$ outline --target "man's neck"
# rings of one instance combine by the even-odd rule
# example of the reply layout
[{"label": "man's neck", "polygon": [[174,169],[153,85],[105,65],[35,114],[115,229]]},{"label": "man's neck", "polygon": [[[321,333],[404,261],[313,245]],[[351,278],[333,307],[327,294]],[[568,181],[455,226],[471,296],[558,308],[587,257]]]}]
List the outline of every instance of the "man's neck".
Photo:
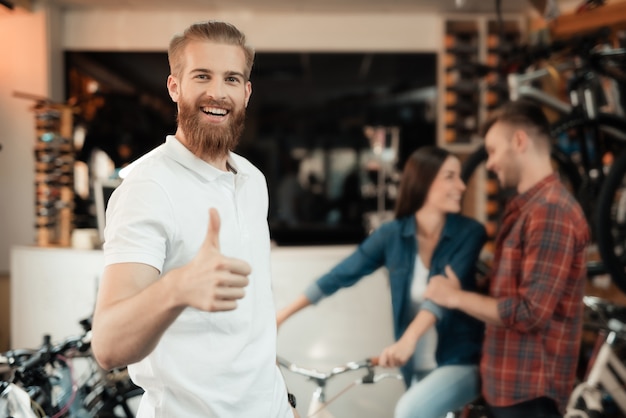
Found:
[{"label": "man's neck", "polygon": [[517,190],[520,195],[533,187],[545,178],[554,172],[551,164],[548,160],[548,163],[531,164],[527,167],[524,167],[520,183],[518,185]]},{"label": "man's neck", "polygon": [[[214,167],[222,171],[231,171],[237,173],[228,162],[228,154],[221,157],[214,157],[206,155],[199,155],[195,152],[194,155]],[[187,140],[184,134],[179,127],[174,135],[178,141],[182,143],[185,147],[191,151],[188,145]]]}]

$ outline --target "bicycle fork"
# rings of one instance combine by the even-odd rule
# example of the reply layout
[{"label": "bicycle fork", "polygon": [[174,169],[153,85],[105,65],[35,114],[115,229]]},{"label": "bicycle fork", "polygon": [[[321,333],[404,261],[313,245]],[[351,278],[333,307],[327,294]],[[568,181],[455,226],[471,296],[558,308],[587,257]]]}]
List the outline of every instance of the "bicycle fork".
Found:
[{"label": "bicycle fork", "polygon": [[318,386],[312,395],[310,404],[308,410],[307,414],[307,418],[334,418],[331,414],[326,407],[326,402],[325,395],[324,386]]}]

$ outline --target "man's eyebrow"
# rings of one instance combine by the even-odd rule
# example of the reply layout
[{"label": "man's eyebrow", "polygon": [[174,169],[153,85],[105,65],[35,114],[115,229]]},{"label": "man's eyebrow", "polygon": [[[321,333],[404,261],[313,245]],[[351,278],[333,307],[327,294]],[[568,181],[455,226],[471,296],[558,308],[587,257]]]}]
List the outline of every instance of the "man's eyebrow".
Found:
[{"label": "man's eyebrow", "polygon": [[196,68],[191,70],[190,69],[190,73],[200,72],[201,73],[211,73],[213,72],[209,69],[201,68]]},{"label": "man's eyebrow", "polygon": [[245,75],[243,73],[236,71],[227,71],[226,74],[228,76],[236,76],[240,77],[244,79],[246,79]]},{"label": "man's eyebrow", "polygon": [[[198,68],[191,70],[190,73],[192,73],[215,74],[212,70],[204,68]],[[238,71],[228,71],[224,74],[227,76],[237,76],[246,79],[245,75],[242,73]]]}]

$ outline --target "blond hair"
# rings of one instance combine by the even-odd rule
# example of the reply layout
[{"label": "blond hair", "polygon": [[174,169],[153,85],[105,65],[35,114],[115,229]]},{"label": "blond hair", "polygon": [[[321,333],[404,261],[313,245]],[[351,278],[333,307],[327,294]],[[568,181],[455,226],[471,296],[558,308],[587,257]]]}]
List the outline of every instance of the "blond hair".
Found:
[{"label": "blond hair", "polygon": [[173,37],[168,48],[168,57],[171,74],[177,77],[180,76],[183,70],[184,61],[182,57],[185,48],[190,41],[207,41],[237,46],[241,47],[245,54],[246,62],[245,77],[249,79],[253,64],[255,52],[253,48],[247,44],[245,35],[230,23],[218,21],[206,21],[193,24],[186,29],[182,34],[178,34]]}]

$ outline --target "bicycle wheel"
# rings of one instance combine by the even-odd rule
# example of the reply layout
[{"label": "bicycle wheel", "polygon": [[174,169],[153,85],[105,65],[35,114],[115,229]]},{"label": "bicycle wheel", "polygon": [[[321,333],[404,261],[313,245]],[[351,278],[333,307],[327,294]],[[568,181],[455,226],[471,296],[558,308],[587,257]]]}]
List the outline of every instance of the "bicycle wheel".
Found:
[{"label": "bicycle wheel", "polygon": [[584,139],[578,138],[572,141],[586,146],[591,158],[595,159],[597,168],[584,170],[585,179],[579,190],[577,197],[587,216],[591,227],[593,239],[597,244],[599,253],[603,266],[600,270],[609,273],[616,286],[626,292],[626,272],[624,267],[626,263],[626,222],[625,218],[626,203],[620,200],[626,186],[623,180],[626,162],[617,162],[621,157],[614,161],[606,177],[604,177],[604,158],[608,156],[620,156],[626,149],[626,120],[614,115],[601,113],[593,120],[574,117],[561,121],[553,133],[555,139],[561,133],[586,134]]},{"label": "bicycle wheel", "polygon": [[96,418],[133,418],[135,415],[144,391],[133,383],[128,376],[126,368],[122,369],[111,371],[104,375],[97,373],[94,376],[96,380],[85,385],[84,406],[89,415]]},{"label": "bicycle wheel", "polygon": [[613,163],[603,184],[599,195],[595,223],[599,251],[606,270],[610,275],[614,283],[622,292],[626,292],[626,149],[619,156]]}]

